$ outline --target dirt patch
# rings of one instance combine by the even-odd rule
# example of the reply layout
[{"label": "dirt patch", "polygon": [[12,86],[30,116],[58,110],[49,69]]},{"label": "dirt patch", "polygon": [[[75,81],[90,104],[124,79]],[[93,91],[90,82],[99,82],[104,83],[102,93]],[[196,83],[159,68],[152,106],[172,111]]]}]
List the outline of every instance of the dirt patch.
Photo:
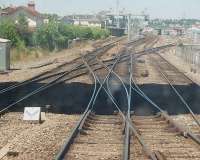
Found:
[{"label": "dirt patch", "polygon": [[[64,50],[59,52],[51,53],[46,56],[41,57],[37,59],[27,60],[21,61],[16,63],[11,66],[11,70],[8,73],[4,74],[0,74],[0,81],[3,82],[20,82],[31,78],[42,73],[50,70],[55,68],[65,62],[69,62],[76,58],[80,56],[80,54],[87,53],[87,51],[91,51],[93,48],[91,43],[87,44],[86,45],[85,43],[81,45],[73,48]],[[41,67],[36,67],[34,66],[43,66]],[[46,64],[49,63],[49,65],[43,65]]]}]

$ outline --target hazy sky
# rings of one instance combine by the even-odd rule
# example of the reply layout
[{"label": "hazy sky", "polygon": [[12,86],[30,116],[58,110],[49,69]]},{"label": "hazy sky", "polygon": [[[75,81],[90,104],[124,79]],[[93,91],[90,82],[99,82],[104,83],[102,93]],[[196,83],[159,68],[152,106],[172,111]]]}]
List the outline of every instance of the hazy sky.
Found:
[{"label": "hazy sky", "polygon": [[[120,2],[120,8],[124,8],[128,11],[132,13],[139,13],[144,10],[147,9],[147,13],[153,18],[180,18],[184,17],[189,18],[199,18],[200,20],[200,0],[119,0]],[[35,0],[37,10],[41,12],[56,13],[60,15],[64,15],[72,13],[93,13],[97,12],[101,10],[105,10],[111,8],[116,8],[116,0]],[[18,5],[27,5],[25,4],[29,1],[27,0],[0,0],[0,5],[7,5],[11,4]]]}]

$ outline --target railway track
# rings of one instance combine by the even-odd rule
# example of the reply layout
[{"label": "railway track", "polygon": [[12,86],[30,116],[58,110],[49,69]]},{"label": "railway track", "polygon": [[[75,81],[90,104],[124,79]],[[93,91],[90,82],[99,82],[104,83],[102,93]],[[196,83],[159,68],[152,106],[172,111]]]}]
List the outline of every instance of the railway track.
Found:
[{"label": "railway track", "polygon": [[[94,70],[96,69],[90,67],[90,65],[86,59],[85,61],[85,57],[83,57],[83,61],[85,65],[90,72],[93,77],[95,84],[94,90],[93,92],[93,96],[92,94],[91,99],[82,117],[78,123],[77,122],[77,126],[73,129],[71,136],[67,140],[65,144],[57,156],[56,159],[60,159],[67,158],[69,153],[70,147],[73,149],[72,144],[75,140],[77,136],[78,136],[80,132],[83,128],[86,123],[86,121],[89,117],[91,113],[95,103],[96,99],[97,98],[99,93],[103,87],[103,85],[102,83],[98,89],[97,88],[97,83],[101,83],[100,82],[99,78],[95,75]],[[120,55],[117,55],[116,59],[112,66],[112,70],[118,62],[119,60]],[[103,79],[103,83],[105,83],[111,73],[111,70],[106,76],[104,80]],[[87,158],[88,158],[88,156],[84,156]],[[74,155],[73,157],[75,158]],[[99,156],[98,154],[97,156]]]},{"label": "railway track", "polygon": [[[142,137],[143,141],[147,144],[148,148],[155,154],[157,159],[177,159],[175,160],[184,159],[199,159],[200,153],[200,140],[198,134],[190,132],[192,131],[186,127],[179,122],[173,120],[165,111],[161,109],[161,107],[156,104],[141,90],[137,84],[137,77],[133,77],[132,80],[134,87],[132,87],[133,91],[140,95],[143,99],[152,105],[156,109],[160,112],[157,116],[140,116],[132,115],[131,119],[133,123]],[[151,59],[152,64],[157,70],[163,78],[172,88],[173,90],[178,96],[177,98],[181,99],[183,103],[189,110],[192,116],[194,121],[198,124],[198,120],[192,111],[190,107],[184,100],[175,88],[174,86],[173,86],[178,77],[182,80],[178,83],[191,84],[192,81],[159,55],[158,53],[154,54],[150,53],[146,55],[148,55]],[[130,159],[148,159],[148,157],[142,152],[141,148],[134,135],[132,135],[131,138],[130,151],[131,149]],[[172,74],[177,78],[174,80]]]},{"label": "railway track", "polygon": [[[182,137],[178,131],[172,126],[160,115],[156,116],[147,117],[137,116],[133,116],[132,119],[133,122],[137,128],[144,140],[151,150],[160,155],[162,159],[170,160],[174,159],[177,160],[186,159],[191,160],[196,159],[194,160],[200,159],[200,146],[192,140],[189,138],[185,138],[183,135]],[[144,153],[143,155],[141,151],[137,152],[137,158],[133,156],[133,159],[138,159],[138,160],[144,157]],[[134,146],[136,142],[132,144],[134,148]],[[133,135],[133,142],[134,140],[135,139]]]},{"label": "railway track", "polygon": [[150,56],[151,60],[152,58],[152,62],[156,62],[151,64],[158,70],[158,71],[162,77],[169,85],[175,93],[176,94],[178,99],[182,102],[183,106],[184,107],[188,110],[192,117],[199,127],[200,129],[200,122],[199,120],[192,110],[191,107],[182,96],[180,92],[176,89],[175,85],[185,85],[194,84],[194,82],[184,74],[177,69],[177,68],[172,65],[158,53],[157,54],[151,55]]},{"label": "railway track", "polygon": [[[75,78],[79,77],[88,73],[88,71],[81,60],[81,57],[77,58],[78,59],[73,60],[73,62],[77,62],[68,70],[56,72],[60,69],[69,63],[61,65],[60,67],[55,69],[55,70],[45,73],[30,80],[25,81],[16,85],[14,85],[0,91],[0,95],[7,96],[6,94],[9,94],[12,98],[12,94],[11,96],[10,93],[15,95],[16,91],[17,90],[18,90],[22,87],[26,87],[34,82],[42,82],[47,81],[41,87],[32,89],[24,94],[22,96],[20,93],[20,97],[17,99],[8,103],[6,106],[4,103],[3,107],[1,104],[0,116],[1,115],[5,113],[16,106],[16,105],[25,100],[43,91],[60,83],[71,80]],[[93,52],[89,53],[84,57],[87,57],[91,62],[96,56],[100,57],[103,54],[109,49],[114,46],[114,44],[118,43],[120,40],[115,41],[111,43],[98,49]],[[99,70],[103,68],[101,65],[100,67],[98,63],[92,63],[92,66],[96,69],[94,70]],[[106,60],[105,62],[108,66],[112,64],[115,59],[116,58],[114,58],[110,60]],[[139,42],[140,45],[143,41],[143,39],[139,39],[135,41],[135,43]],[[124,56],[125,59],[128,56]]]},{"label": "railway track", "polygon": [[74,141],[73,145],[70,148],[64,159],[76,160],[80,159],[85,160],[102,159],[117,160],[121,159],[122,155],[123,143],[123,123],[121,118],[119,115],[101,116],[93,114],[89,114],[91,115],[87,117],[86,122],[83,128],[78,136]]},{"label": "railway track", "polygon": [[[93,77],[93,78],[95,82],[95,87],[90,101],[82,117],[75,128],[73,130],[71,136],[67,139],[65,144],[57,156],[56,159],[78,159],[78,157],[82,157],[79,159],[88,159],[96,157],[95,159],[121,159],[128,160],[129,158],[129,147],[130,135],[129,137],[130,129],[129,131],[130,127],[138,139],[148,156],[149,158],[156,159],[154,154],[147,150],[145,144],[133,125],[130,119],[131,94],[132,86],[131,71],[129,80],[130,82],[129,93],[123,81],[118,74],[113,71],[113,70],[119,62],[122,55],[121,54],[117,55],[117,56],[115,61],[110,68],[105,64],[101,61],[97,59],[98,62],[108,70],[108,74],[106,75],[104,81],[103,79],[103,83],[96,74],[94,68],[90,67],[90,64],[83,57],[83,60],[88,69]],[[77,147],[79,143],[77,144],[79,137],[83,137],[84,140],[87,136],[89,134],[91,139],[89,140],[93,139],[93,141],[98,142],[90,133],[94,133],[90,130],[86,132],[84,130],[85,126],[87,129],[91,127],[91,124],[88,124],[87,119],[91,119],[91,114],[94,108],[95,102],[101,89],[103,89],[114,104],[116,108],[119,112],[121,117],[123,120],[125,126],[124,127],[124,136],[120,135],[122,134],[118,134],[117,138],[123,139],[123,145],[121,153],[120,154],[119,150],[115,157],[112,157],[114,153],[110,150],[112,147],[107,150],[105,151],[111,154],[111,158],[106,156],[108,154],[102,154],[100,157],[98,147],[94,147],[94,151],[91,155],[91,152],[87,150],[87,146],[85,152],[79,151],[79,146],[77,152]],[[126,92],[128,104],[126,112],[125,116],[123,113],[112,94],[108,85],[108,82],[111,75],[111,73],[116,75],[117,77],[122,83]],[[112,123],[108,121],[107,123],[104,118],[104,123],[108,124]],[[97,90],[97,83],[99,82],[100,86]],[[115,134],[116,133],[112,133],[111,136],[113,138]],[[107,84],[107,90],[104,85],[106,82]],[[89,144],[87,143],[82,144],[86,146]],[[122,146],[122,142],[118,143]],[[128,69],[131,70],[132,66]],[[120,127],[120,130],[122,130],[122,127]],[[100,133],[103,135],[106,133]],[[116,145],[116,141],[115,144],[113,147]],[[106,130],[101,129],[104,131]],[[100,151],[102,151],[101,148]],[[95,122],[94,123],[97,125]],[[93,124],[92,127],[93,129]],[[108,143],[104,144],[105,145]],[[83,146],[82,149],[83,151]],[[90,149],[92,148],[91,146]],[[117,141],[118,142],[119,139]]]},{"label": "railway track", "polygon": [[[175,85],[175,84],[178,85],[185,85],[194,84],[194,83],[191,79],[181,72],[171,64],[158,53],[160,52],[158,52],[155,54],[150,55],[150,57],[152,60],[153,61],[151,62],[157,62],[155,63],[154,64],[155,67],[156,64],[156,66],[161,69],[166,76],[167,78],[170,82],[171,83]],[[153,64],[153,63],[152,64],[153,66]]]},{"label": "railway track", "polygon": [[[80,60],[82,59],[80,57],[76,59],[72,62],[76,62],[70,69],[69,71],[68,69],[63,71],[62,72],[63,69],[68,63],[63,64],[57,68],[51,71],[44,73],[41,75],[35,77],[30,80],[25,81],[16,85],[14,85],[0,91],[0,95],[1,93],[5,97],[7,93],[11,97],[10,92],[15,94],[15,91],[18,89],[25,87],[27,87],[27,85],[31,85],[34,82],[46,82],[45,84],[38,88],[34,88],[30,91],[27,92],[22,95],[15,101],[8,102],[8,104],[3,107],[1,107],[0,114],[0,115],[5,113],[9,110],[16,106],[19,103],[49,88],[65,81],[67,81],[78,77],[87,73],[88,72],[84,66],[83,68],[83,64]],[[85,55],[90,61],[96,57],[97,56],[101,57],[101,55],[107,51],[109,49],[114,46],[114,44],[118,42],[120,40],[118,40],[100,48],[99,48],[93,52],[89,53],[86,55]],[[96,66],[96,69],[100,69],[100,67]],[[95,65],[97,64],[92,64]]]},{"label": "railway track", "polygon": [[[51,70],[40,74],[32,78],[19,83],[14,85],[12,85],[8,87],[1,90],[0,91],[0,95],[4,94],[15,89],[19,89],[19,88],[30,84],[34,82],[41,82],[45,80],[51,81],[49,80],[53,77],[54,79],[57,75],[57,77],[64,73],[68,70],[75,70],[75,67],[77,70],[81,68],[82,65],[76,65],[82,63],[80,57],[77,58],[69,62],[65,62],[60,65],[57,67]],[[100,56],[115,45],[115,44],[120,41],[118,40],[114,42],[112,42],[104,46],[102,46],[93,51],[90,52],[86,54],[87,57],[91,57],[91,58],[98,55],[99,56]]]},{"label": "railway track", "polygon": [[[142,160],[149,159],[155,160],[172,159],[180,160],[181,159],[200,159],[199,147],[200,141],[196,134],[191,133],[191,131],[173,121],[170,116],[166,114],[163,110],[146,96],[139,88],[134,80],[133,75],[134,72],[133,67],[135,60],[143,54],[151,53],[170,46],[167,45],[159,47],[147,49],[138,53],[133,54],[128,50],[118,54],[112,59],[104,61],[99,59],[98,55],[92,54],[89,56],[84,56],[80,57],[79,62],[69,71],[58,73],[56,77],[52,76],[53,80],[41,88],[37,89],[16,102],[13,103],[5,108],[2,113],[27,98],[59,83],[83,75],[90,73],[94,82],[94,89],[89,102],[84,112],[61,149],[56,158],[57,160],[66,159],[74,160],[79,159],[114,159],[121,159],[125,160],[134,159]],[[148,117],[140,117],[135,115],[131,115],[131,108],[134,103],[134,97],[132,97],[132,92],[138,93],[144,100],[149,102],[153,106],[160,112],[158,116]],[[95,103],[101,90],[103,89],[117,110],[117,115],[95,115]],[[124,103],[124,109],[123,111],[112,93],[109,82],[113,76],[120,81],[117,82],[122,86],[123,93],[126,98],[126,103]],[[119,64],[126,68],[126,75],[119,72]],[[134,49],[134,43],[130,43],[128,46],[129,48],[132,44]]]}]

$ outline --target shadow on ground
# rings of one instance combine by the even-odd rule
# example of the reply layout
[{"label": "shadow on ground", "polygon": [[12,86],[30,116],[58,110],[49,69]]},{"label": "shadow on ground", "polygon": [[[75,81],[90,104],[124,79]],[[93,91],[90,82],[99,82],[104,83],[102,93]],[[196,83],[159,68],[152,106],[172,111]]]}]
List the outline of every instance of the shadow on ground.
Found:
[{"label": "shadow on ground", "polygon": [[[94,87],[94,85],[83,84],[79,83],[73,83],[69,84],[61,83],[54,87],[50,88],[28,99],[21,102],[13,107],[13,111],[23,111],[24,106],[30,106],[35,107],[49,105],[53,107],[48,110],[55,113],[78,114],[83,112],[87,106]],[[156,84],[146,84],[140,86],[143,91],[157,104],[163,109],[167,111],[170,114],[179,114],[188,113],[188,111],[181,101],[179,100],[177,96],[173,91],[168,85]],[[186,86],[174,86],[179,91],[186,101],[191,107],[194,112],[200,114],[200,109],[199,105],[200,101],[200,89],[197,85],[194,84]],[[1,109],[19,99],[26,94],[40,87],[45,84],[37,83],[33,83],[33,84],[16,89],[9,93],[0,96],[0,103]],[[150,115],[154,114],[158,111],[154,108],[142,98],[134,92],[132,95],[132,103],[133,105],[131,109],[138,115]],[[110,100],[102,90],[94,106],[98,114],[111,114],[116,108]],[[112,92],[117,101],[121,108],[121,109],[126,110],[127,105],[126,94],[121,86],[112,86]],[[0,87],[1,89],[13,84],[5,83],[1,83]]]}]

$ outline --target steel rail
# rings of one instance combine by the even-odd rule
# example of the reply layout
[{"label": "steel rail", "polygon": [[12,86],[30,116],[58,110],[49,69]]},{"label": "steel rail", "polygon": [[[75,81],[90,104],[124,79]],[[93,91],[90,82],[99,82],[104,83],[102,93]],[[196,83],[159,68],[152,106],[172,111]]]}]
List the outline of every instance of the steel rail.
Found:
[{"label": "steel rail", "polygon": [[[176,46],[176,44],[172,44],[174,43],[170,44],[164,45],[157,47],[156,47],[145,49],[144,50],[132,53],[130,53],[136,55],[141,56],[146,55],[148,53],[149,54],[150,53],[154,53],[155,55],[155,52],[168,48]],[[130,56],[130,54],[126,54],[121,57],[122,58],[126,58]]]},{"label": "steel rail", "polygon": [[[128,102],[127,115],[126,114],[128,120],[129,119],[130,119],[131,102],[132,98],[132,75],[133,69],[132,71],[133,62],[132,64],[133,60],[132,54],[130,54],[130,58],[129,73],[130,74],[129,79],[129,94],[127,98],[128,98]],[[125,160],[129,160],[130,156],[130,130],[129,125],[130,124],[126,123],[125,134],[124,152],[123,159]]]},{"label": "steel rail", "polygon": [[109,78],[112,71],[118,62],[119,62],[121,54],[120,54],[115,57],[117,57],[116,60],[112,66],[111,69],[103,81],[104,82],[100,84],[100,88],[99,88],[95,97],[95,100],[93,101],[92,108],[94,107],[96,100],[101,90],[101,89],[108,78]]},{"label": "steel rail", "polygon": [[[65,81],[70,80],[79,76],[83,75],[87,73],[87,71],[83,71],[83,73],[79,73],[78,75],[73,76],[69,78],[63,79],[62,81],[62,77],[63,78],[70,73],[72,72],[70,71],[66,71],[68,72],[65,72],[60,76],[48,83],[40,87],[24,96],[18,100],[12,103],[5,107],[3,108],[5,109],[0,110],[0,115],[4,114],[7,111],[12,107],[30,97],[37,94],[38,93],[44,90],[60,83]],[[103,67],[100,67],[98,68],[95,69],[98,70],[102,68]]]},{"label": "steel rail", "polygon": [[159,111],[163,117],[178,129],[184,137],[187,136],[189,137],[198,144],[200,145],[200,139],[195,135],[187,128],[181,125],[182,124],[178,124],[173,120],[172,120],[166,112],[159,106],[148,97],[140,88],[134,80],[132,76],[132,81],[134,85],[137,88],[132,87],[133,90],[142,97],[155,108],[158,110],[159,110]]},{"label": "steel rail", "polygon": [[[73,73],[72,71],[76,70],[79,71],[75,68],[77,67],[75,67],[70,71],[63,72],[63,74],[54,80],[44,85],[24,96],[18,100],[5,107],[3,108],[5,109],[0,110],[0,115],[4,114],[7,111],[11,108],[15,106],[17,104],[25,100],[26,99],[30,98],[31,96],[36,95],[36,94],[41,92],[47,89],[48,88],[49,88],[58,84],[65,81],[70,80],[74,78],[76,78],[83,75],[87,74],[87,71],[83,71],[83,72],[78,74],[78,75],[73,76],[69,78],[64,79],[63,81],[62,78],[71,73]],[[104,67],[99,67],[94,70],[97,70],[101,69]],[[109,64],[109,66],[111,65],[113,64]],[[86,68],[81,68],[84,69]]]},{"label": "steel rail", "polygon": [[[69,138],[65,143],[61,150],[56,157],[56,160],[62,160],[66,154],[75,137],[76,137],[80,130],[80,126],[83,126],[84,123],[87,118],[88,114],[87,115],[89,108],[91,112],[93,108],[94,101],[96,101],[97,96],[96,96],[98,92],[97,93],[97,89],[95,89],[95,92],[93,92],[92,98],[85,111],[83,116],[81,118],[76,126],[73,130]],[[82,59],[82,60],[85,65],[88,69],[92,75],[94,80],[95,80],[95,85],[97,85],[97,78],[94,73],[93,71],[92,73],[88,64],[84,58],[83,56]],[[102,84],[98,89],[99,92],[103,86]],[[115,64],[114,62],[113,67]],[[108,74],[110,74],[109,72]]]},{"label": "steel rail", "polygon": [[[150,152],[147,147],[146,147],[144,142],[140,136],[139,138],[137,134],[136,136],[139,140],[140,144],[142,145],[144,150],[147,154],[148,156],[149,154],[152,159],[155,158],[154,153],[150,153]],[[119,111],[120,110],[119,107],[116,102],[115,98],[113,97],[111,92],[110,89],[108,82],[107,83],[108,93],[106,90],[106,92],[109,96],[114,104],[116,106],[119,112],[123,114],[123,113]],[[126,92],[126,93],[128,97],[128,92],[126,86],[123,81],[119,76],[120,75],[116,74],[113,70],[112,72],[121,82]],[[103,65],[109,70],[109,68],[101,61],[97,59],[98,61],[99,62]],[[128,119],[129,122],[127,124],[131,123],[134,128],[135,128],[134,124],[132,123],[130,119]],[[134,130],[137,132],[137,129]],[[125,118],[127,119],[126,115]]]},{"label": "steel rail", "polygon": [[[74,75],[71,77],[69,77],[65,79],[61,79],[64,77],[68,74],[70,73],[66,72],[61,76],[46,84],[31,92],[24,96],[18,100],[12,103],[5,107],[3,108],[5,109],[0,110],[0,115],[4,114],[7,111],[13,107],[17,104],[33,96],[34,95],[35,95],[51,87],[63,82],[76,78],[83,75],[87,74],[87,71],[83,71],[83,72],[76,74],[78,75]],[[102,69],[102,67],[99,67],[94,70],[97,70]],[[109,65],[111,65],[110,63]]]},{"label": "steel rail", "polygon": [[159,67],[156,67],[159,72],[160,72],[162,76],[168,83],[179,98],[184,105],[188,110],[192,116],[194,120],[200,129],[200,122],[196,116],[195,115],[191,108],[188,104],[180,94],[171,82],[167,77],[166,73],[164,71],[163,72],[161,68],[162,68],[158,62],[156,61],[155,63],[157,64],[155,65]]},{"label": "steel rail", "polygon": [[[33,82],[37,82],[45,79],[50,78],[54,76],[58,76],[63,74],[66,71],[59,72],[55,74],[52,74],[44,77],[40,77],[51,72],[54,72],[52,71],[47,71],[47,72],[40,74],[35,77],[34,77],[31,79],[24,81],[19,84],[13,85],[7,88],[0,90],[0,95],[12,90],[22,86],[24,86],[28,84]],[[156,49],[156,51],[160,49],[164,49],[162,48],[165,47],[163,48],[168,47],[168,44],[167,46],[157,47],[159,48],[154,48],[146,50],[136,53],[134,54],[139,54],[143,53],[146,54],[148,52],[154,52]],[[84,69],[81,67],[85,65],[81,64],[76,67],[78,68],[75,68],[71,69],[71,72],[74,71],[81,69]],[[115,58],[112,59],[104,61],[105,62],[107,62],[115,60]],[[130,55],[126,55],[121,58],[126,58]],[[62,66],[65,64],[60,65]],[[59,68],[54,68],[57,69]]]},{"label": "steel rail", "polygon": [[[130,99],[131,93],[129,89],[129,94],[127,88],[125,84],[119,75],[117,74],[112,70],[105,64],[100,60],[97,58],[96,58],[99,63],[104,66],[107,70],[112,72],[120,81],[121,82],[123,87],[125,90],[128,103],[126,117],[128,120],[130,117],[130,105],[131,97]],[[126,121],[125,124],[125,130],[124,143],[123,156],[123,160],[127,160],[129,159],[130,147],[130,132],[129,125]],[[109,77],[106,82],[108,91],[111,96],[112,94],[109,88],[110,88],[109,85]]]},{"label": "steel rail", "polygon": [[[4,109],[0,110],[0,115],[4,114],[4,113],[17,104],[34,95],[40,92],[57,84],[70,79],[72,78],[69,78],[65,80],[61,81],[57,83],[57,81],[61,80],[61,79],[74,71],[77,71],[81,69],[79,67],[83,66],[85,64],[80,64],[74,67],[69,71],[62,72],[61,76],[60,74],[58,74],[59,76],[53,80],[46,84],[29,93],[16,101],[2,108]],[[84,73],[77,75],[80,76],[87,73],[88,72],[84,72]],[[90,57],[89,61],[91,61],[95,56],[91,57]],[[96,69],[100,69],[102,68],[98,68]],[[84,67],[83,69],[85,69]],[[77,77],[76,75],[75,77]]]},{"label": "steel rail", "polygon": [[[124,115],[122,111],[114,98],[111,93],[111,91],[107,91],[103,86],[103,88],[105,92],[111,100],[115,106],[117,110],[118,110],[124,121],[124,122],[128,123],[130,128],[138,140],[140,144],[141,144],[143,149],[147,156],[153,160],[158,160],[155,155],[156,154],[149,150],[149,149],[144,142],[142,137],[138,132],[134,125],[130,119],[127,119],[126,115]],[[102,83],[97,79],[102,86],[104,84]]]},{"label": "steel rail", "polygon": [[[62,73],[64,72],[62,72],[61,76],[60,76],[54,80],[44,85],[30,93],[20,99],[13,103],[5,107],[3,108],[5,109],[0,110],[0,115],[3,114],[12,107],[26,99],[42,91],[55,85],[64,81],[72,79],[85,74],[88,72],[85,72],[76,76],[72,77],[73,78],[68,78],[60,82],[56,83],[55,82],[61,79],[66,75],[69,74],[70,71],[66,72]],[[80,67],[80,65],[74,67],[70,70],[76,70],[76,67]],[[107,61],[112,61],[116,60],[116,58],[114,58],[112,59]],[[122,58],[127,58],[127,55],[126,57],[122,57]],[[163,46],[166,47],[166,46],[167,45]],[[123,60],[125,61],[127,59]],[[99,69],[101,69],[100,67]],[[81,65],[82,67],[82,64]]]},{"label": "steel rail", "polygon": [[133,86],[132,89],[145,100],[149,103],[155,108],[158,109],[161,114],[161,116],[162,116],[170,123],[174,126],[181,132],[182,136],[186,137],[187,136],[189,137],[198,144],[200,145],[200,139],[195,135],[187,128],[180,124],[179,124],[170,118],[170,116],[163,110],[145,94],[133,80],[132,80],[136,88],[136,90]]},{"label": "steel rail", "polygon": [[189,79],[187,80],[193,83],[196,84],[193,80],[184,73],[179,70],[176,66],[172,64],[160,54],[156,54],[159,56],[165,61],[167,62],[167,64],[171,65],[177,72],[181,74],[187,79]]},{"label": "steel rail", "polygon": [[[1,90],[0,91],[0,95],[12,90],[18,88],[22,86],[24,86],[33,82],[39,81],[41,77],[42,76],[43,76],[55,71],[56,70],[63,67],[68,64],[76,61],[77,60],[81,59],[81,57],[79,57],[75,59],[70,62],[65,62],[57,67],[49,71],[39,74],[37,76],[30,78],[32,79],[25,80],[19,83],[20,84],[15,84]],[[104,51],[103,48],[104,49],[110,49],[108,48],[113,47],[114,44],[122,40],[118,40],[114,42],[112,42],[102,47],[96,49],[96,50],[90,52],[85,56],[89,56],[100,51],[101,52],[105,52]],[[52,76],[54,76],[54,74],[51,74],[51,75],[41,78],[43,79],[48,78]],[[76,69],[80,69],[78,67],[80,67],[84,65],[82,64],[76,67],[78,68]],[[57,75],[63,74],[63,72],[59,72],[61,73],[57,73]],[[101,51],[102,50],[103,50],[103,51]]]},{"label": "steel rail", "polygon": [[78,122],[68,138],[64,143],[64,144],[61,149],[57,155],[55,159],[57,160],[61,160],[63,159],[65,155],[68,151],[75,138],[78,134],[82,128],[83,125],[88,116],[91,112],[90,108],[92,103],[94,99],[95,94],[97,89],[97,80],[94,74],[92,74],[93,80],[94,78],[95,87],[94,87],[92,95],[88,104],[82,116]]},{"label": "steel rail", "polygon": [[[133,90],[142,97],[148,102],[162,114],[167,119],[169,119],[169,117],[167,113],[159,106],[155,103],[144,93],[133,79],[133,76],[132,78],[132,83],[133,81],[135,88],[136,86],[136,89],[132,87]],[[176,126],[178,126],[178,128],[181,132],[183,136],[187,135],[189,137],[197,143],[200,144],[200,139],[195,135],[189,131],[190,130],[182,126],[180,127],[179,128],[180,124],[178,124],[172,120],[170,119],[171,122]],[[171,88],[172,87],[176,90],[172,84]]]},{"label": "steel rail", "polygon": [[[122,84],[122,85],[126,92],[128,98],[130,91],[130,90],[129,90],[129,94],[125,84],[121,78],[116,72],[112,71],[112,72],[116,77]],[[139,141],[142,146],[143,148],[144,146],[144,151],[148,153],[146,154],[150,154],[149,151],[149,150],[145,144],[141,137],[140,136]],[[127,159],[129,155],[127,157],[128,152],[128,148],[124,148],[123,153],[124,153],[123,156],[124,159]],[[125,130],[127,135],[125,136],[126,138],[125,137],[125,141],[128,145],[128,136],[127,132],[128,134],[130,132],[130,128],[129,131],[128,133],[128,126],[127,128],[126,126]],[[110,88],[108,83],[107,81],[107,86],[108,92],[114,100],[116,101],[114,97],[112,95],[112,91],[111,93]],[[130,121],[129,122],[125,122],[126,124],[127,125],[131,125],[128,123],[132,121],[131,120],[129,116],[128,118],[126,114],[126,119]],[[102,61],[98,60],[102,65],[104,65],[109,71],[109,69]],[[131,82],[128,83],[133,83],[132,82],[132,73],[131,76],[129,80],[130,81],[131,79]],[[133,87],[132,84],[131,84],[129,89],[131,89],[132,90]],[[151,155],[155,155],[154,154],[156,155],[156,153],[151,153]],[[117,103],[115,102],[116,107],[117,105]],[[136,127],[135,130],[137,131]],[[138,138],[137,135],[136,137]],[[151,157],[154,158],[156,157]]]},{"label": "steel rail", "polygon": [[[123,160],[127,160],[129,159],[130,147],[130,132],[129,125],[126,121],[125,124],[125,130],[124,143],[123,156]],[[120,81],[121,82],[124,89],[125,90],[128,103],[126,117],[128,120],[130,117],[130,92],[131,94],[130,89],[128,93],[128,90],[125,84],[119,75],[114,72],[113,70],[109,69],[107,65],[102,62],[102,61],[97,58],[97,61],[104,66],[107,70],[112,72]],[[110,95],[112,95],[111,90],[110,92],[109,79],[107,79],[106,84],[107,84],[107,88]],[[115,99],[114,96],[113,98]]]}]

